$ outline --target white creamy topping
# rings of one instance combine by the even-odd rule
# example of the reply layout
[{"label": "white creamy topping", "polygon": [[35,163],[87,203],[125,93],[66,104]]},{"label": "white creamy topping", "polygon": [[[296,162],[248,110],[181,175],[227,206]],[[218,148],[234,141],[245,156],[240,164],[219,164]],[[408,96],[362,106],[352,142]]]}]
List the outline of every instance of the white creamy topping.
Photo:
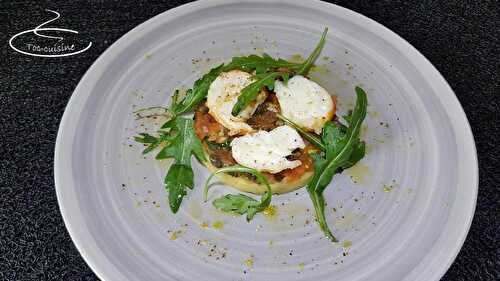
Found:
[{"label": "white creamy topping", "polygon": [[305,143],[297,131],[287,125],[275,128],[269,132],[265,131],[260,131],[235,138],[231,143],[232,151],[232,155],[238,164],[261,171],[276,173],[286,169],[291,169],[301,165],[301,161],[297,160],[291,161],[285,158],[298,148],[305,149]]},{"label": "white creamy topping", "polygon": [[286,83],[277,80],[275,83],[275,92],[281,108],[281,114],[295,123],[308,130],[320,134],[325,123],[333,118],[334,112],[334,106],[332,98],[327,91],[318,84],[300,75],[296,75]]}]

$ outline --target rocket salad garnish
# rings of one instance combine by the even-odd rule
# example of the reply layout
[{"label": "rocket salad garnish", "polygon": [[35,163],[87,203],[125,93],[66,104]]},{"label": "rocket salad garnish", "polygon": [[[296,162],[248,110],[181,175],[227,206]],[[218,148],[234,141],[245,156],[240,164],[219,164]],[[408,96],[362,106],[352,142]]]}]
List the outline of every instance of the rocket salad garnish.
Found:
[{"label": "rocket salad garnish", "polygon": [[228,194],[222,197],[215,199],[213,202],[214,207],[224,212],[232,213],[242,215],[247,214],[246,218],[248,222],[253,218],[256,213],[262,211],[269,206],[271,201],[272,191],[268,181],[259,171],[238,165],[219,169],[210,175],[205,184],[204,193],[204,201],[207,201],[209,185],[210,180],[217,174],[222,173],[238,172],[249,173],[255,176],[257,180],[267,187],[267,191],[262,197],[260,202],[249,196],[242,194],[232,195],[234,194]]}]

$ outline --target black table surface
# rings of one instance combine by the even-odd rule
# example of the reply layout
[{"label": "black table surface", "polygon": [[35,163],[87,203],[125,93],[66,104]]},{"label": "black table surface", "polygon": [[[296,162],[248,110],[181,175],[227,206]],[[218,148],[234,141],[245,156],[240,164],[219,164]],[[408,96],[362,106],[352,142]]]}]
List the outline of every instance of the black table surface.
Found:
[{"label": "black table surface", "polygon": [[[59,211],[55,193],[53,175],[53,159],[57,129],[66,104],[82,75],[105,49],[132,28],[156,15],[181,4],[182,1],[147,1],[143,0],[103,1],[31,1],[20,0],[0,2],[0,219],[0,280],[98,280],[79,255],[66,230]],[[450,1],[429,0],[409,1],[333,1],[338,4],[370,17],[391,29],[408,41],[427,57],[445,77],[457,95],[471,124],[478,151],[480,171],[479,193],[476,210],[471,229],[463,247],[455,261],[442,280],[500,280],[500,265],[499,148],[500,115],[498,99],[500,95],[499,79],[500,57],[500,5],[498,1],[474,1],[470,0]],[[57,24],[77,31],[94,43],[89,50],[79,55],[60,58],[43,58],[23,55],[12,50],[8,44],[9,38],[18,32],[29,29],[46,20],[48,15],[45,9],[53,9],[63,14]]]}]

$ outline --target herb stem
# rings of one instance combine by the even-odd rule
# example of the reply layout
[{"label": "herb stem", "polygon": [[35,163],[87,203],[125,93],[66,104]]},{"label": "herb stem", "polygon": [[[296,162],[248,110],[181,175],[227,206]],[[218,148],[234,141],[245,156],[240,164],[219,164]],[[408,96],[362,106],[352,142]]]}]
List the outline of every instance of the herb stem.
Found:
[{"label": "herb stem", "polygon": [[277,117],[288,125],[294,128],[295,129],[305,138],[323,151],[327,150],[326,149],[325,145],[323,143],[320,138],[308,132],[304,129],[292,121],[285,117],[279,113],[276,113]]},{"label": "herb stem", "polygon": [[336,238],[331,232],[326,221],[326,218],[324,210],[325,205],[324,198],[322,194],[319,194],[314,191],[308,189],[309,194],[313,203],[314,209],[315,207],[315,215],[321,230],[323,231],[327,238],[328,238],[333,242],[339,242]]},{"label": "herb stem", "polygon": [[208,185],[211,179],[215,174],[227,172],[240,172],[249,173],[255,176],[259,181],[267,187],[267,192],[261,196],[260,202],[253,198],[244,194],[228,194],[216,199],[212,202],[215,208],[219,209],[220,211],[232,213],[241,215],[246,214],[246,218],[247,222],[251,221],[255,214],[262,211],[270,205],[272,194],[272,189],[266,177],[255,169],[245,167],[238,165],[217,169],[207,180],[205,184],[203,196],[206,203],[209,186]]},{"label": "herb stem", "polygon": [[[168,111],[168,108],[160,106],[151,106],[153,107],[142,108],[135,111],[132,113],[136,115],[135,119],[138,120],[154,117],[164,117],[168,119],[172,117],[171,116],[169,109]],[[142,112],[146,112],[149,110],[153,110],[155,109],[163,109],[164,111],[165,112],[157,113],[144,113]]]},{"label": "herb stem", "polygon": [[221,173],[236,172],[240,172],[249,173],[255,176],[262,184],[266,185],[267,189],[267,193],[271,194],[272,192],[270,185],[266,177],[259,172],[257,170],[238,165],[232,165],[234,166],[224,167],[219,169],[213,172],[208,178],[205,183],[203,193],[203,198],[204,202],[206,202],[208,197],[209,183],[214,176]]}]

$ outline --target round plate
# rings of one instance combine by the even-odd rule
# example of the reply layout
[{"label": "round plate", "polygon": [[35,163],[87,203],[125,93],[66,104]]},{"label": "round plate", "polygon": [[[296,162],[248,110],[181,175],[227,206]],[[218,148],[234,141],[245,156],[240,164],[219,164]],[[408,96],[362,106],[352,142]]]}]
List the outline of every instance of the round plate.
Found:
[{"label": "round plate", "polygon": [[[374,21],[341,7],[316,1],[224,1],[197,1],[168,11],[140,25],[112,45],[93,65],[78,85],[64,113],[57,139],[55,159],[55,181],[60,208],[70,235],[86,262],[102,280],[362,280],[438,280],[452,263],[466,236],[474,211],[478,181],[477,157],[471,130],[461,107],[450,87],[434,67],[413,47],[395,34]],[[266,52],[273,56],[291,59],[306,55],[314,48],[324,27],[330,27],[327,43],[310,77],[338,96],[340,113],[348,111],[354,104],[354,85],[361,85],[368,93],[369,107],[363,137],[367,143],[368,153],[361,163],[335,177],[325,192],[329,225],[341,242],[333,245],[323,236],[315,222],[311,203],[305,190],[273,197],[276,215],[259,214],[248,224],[244,218],[218,213],[210,203],[202,203],[201,191],[208,172],[193,159],[196,187],[188,192],[178,213],[174,215],[169,210],[162,180],[170,163],[155,161],[152,155],[142,156],[142,148],[131,137],[145,130],[151,130],[161,122],[161,118],[138,118],[132,113],[140,108],[156,105],[167,105],[174,88],[187,88],[208,69],[237,55]],[[234,190],[219,186],[210,191],[210,200]]]}]

